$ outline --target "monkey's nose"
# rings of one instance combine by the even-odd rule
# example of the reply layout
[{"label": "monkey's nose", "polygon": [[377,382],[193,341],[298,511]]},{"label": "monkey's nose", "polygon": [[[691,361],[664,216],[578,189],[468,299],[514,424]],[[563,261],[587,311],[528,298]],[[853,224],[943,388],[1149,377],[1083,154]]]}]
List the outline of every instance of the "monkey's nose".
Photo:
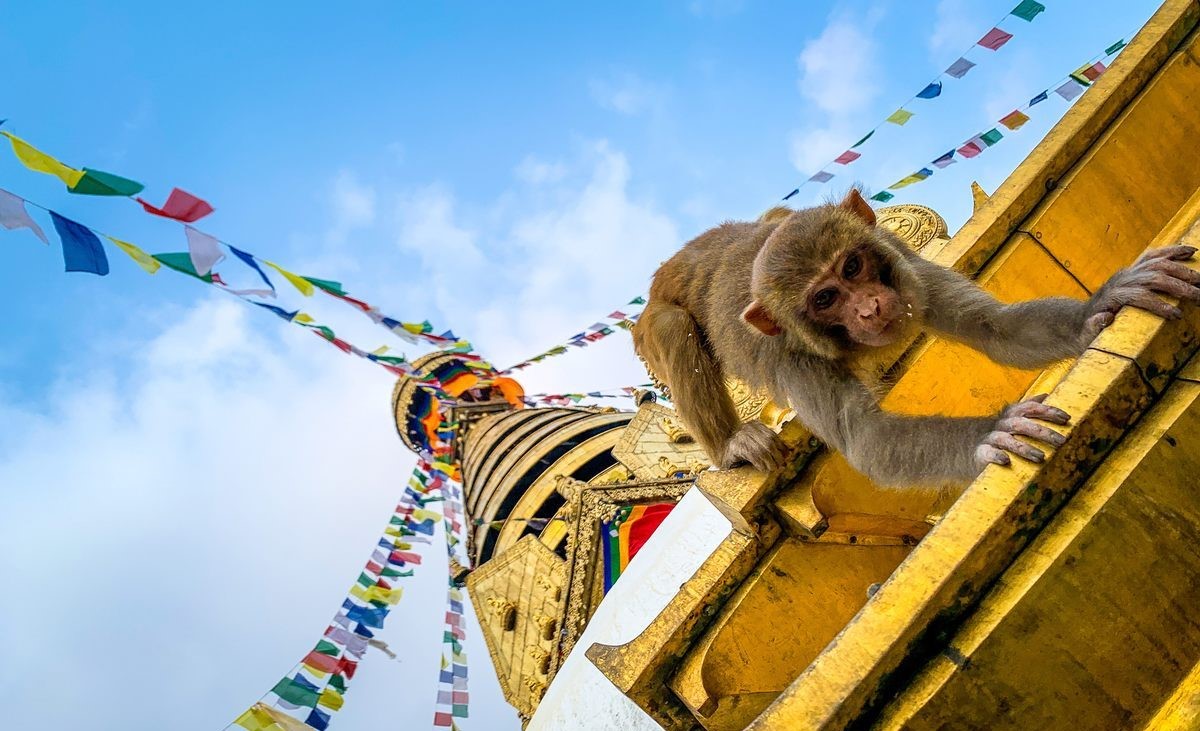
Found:
[{"label": "monkey's nose", "polygon": [[858,308],[858,314],[861,319],[868,320],[878,317],[881,313],[881,305],[878,297],[871,297],[862,303]]}]

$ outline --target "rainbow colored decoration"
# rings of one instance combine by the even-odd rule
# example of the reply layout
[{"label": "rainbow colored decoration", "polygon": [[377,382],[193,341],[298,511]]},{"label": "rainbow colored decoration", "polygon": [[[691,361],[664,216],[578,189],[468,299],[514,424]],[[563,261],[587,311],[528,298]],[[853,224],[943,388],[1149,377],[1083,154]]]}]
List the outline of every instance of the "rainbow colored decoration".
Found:
[{"label": "rainbow colored decoration", "polygon": [[608,592],[632,559],[671,511],[676,503],[656,503],[654,504],[621,507],[611,519],[602,522],[602,551],[604,578],[604,594]]}]

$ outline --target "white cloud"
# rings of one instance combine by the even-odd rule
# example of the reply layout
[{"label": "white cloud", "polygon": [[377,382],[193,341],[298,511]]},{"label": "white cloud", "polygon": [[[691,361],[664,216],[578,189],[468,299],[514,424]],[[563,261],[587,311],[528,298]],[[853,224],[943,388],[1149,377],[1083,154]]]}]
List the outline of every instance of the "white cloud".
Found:
[{"label": "white cloud", "polygon": [[533,155],[528,155],[520,162],[514,170],[514,174],[517,179],[532,184],[556,183],[564,178],[567,172],[566,165],[560,162],[547,162]]},{"label": "white cloud", "polygon": [[342,234],[354,229],[368,226],[374,222],[376,214],[376,191],[370,186],[360,183],[355,175],[349,171],[341,170],[335,179],[332,192],[332,198],[334,218],[334,230]]},{"label": "white cloud", "polygon": [[594,100],[603,108],[626,115],[636,115],[649,111],[656,111],[661,104],[663,92],[660,88],[632,73],[625,73],[602,79],[592,79],[589,83],[589,90]]}]

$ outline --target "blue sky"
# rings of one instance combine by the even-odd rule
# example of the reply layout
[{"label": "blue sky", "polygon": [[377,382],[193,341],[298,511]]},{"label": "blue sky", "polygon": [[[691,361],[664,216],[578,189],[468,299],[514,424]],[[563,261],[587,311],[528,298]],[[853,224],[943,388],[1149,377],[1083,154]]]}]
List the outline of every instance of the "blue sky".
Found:
[{"label": "blue sky", "polygon": [[[699,0],[660,4],[326,4],[8,3],[0,31],[5,127],[65,161],[135,177],[158,202],[176,185],[209,199],[218,209],[201,228],[308,275],[338,280],[391,315],[452,327],[503,366],[540,352],[646,290],[652,269],[689,238],[724,219],[755,217],[910,97],[980,37],[1017,0],[771,3]],[[387,415],[390,377],[273,318],[169,272],[150,277],[113,249],[111,276],[65,275],[56,242],[48,250],[26,232],[0,232],[0,281],[8,312],[0,357],[0,638],[6,657],[0,680],[20,702],[5,713],[9,726],[218,729],[275,682],[315,641],[372,547],[411,466]],[[1014,40],[998,52],[972,51],[980,65],[936,100],[910,104],[913,121],[878,132],[858,162],[826,186],[808,186],[793,202],[806,205],[858,181],[877,191],[967,139],[1145,22],[1157,4],[1044,0],[1049,9],[1032,24],[1009,18]],[[431,718],[442,599],[437,551],[391,618],[387,638],[402,660],[369,655],[337,720],[339,728],[421,727]],[[0,149],[0,186],[153,252],[183,250],[183,231],[125,201],[68,196],[57,180],[29,172]],[[896,196],[936,207],[956,230],[969,216],[971,180],[993,191],[1068,106],[1054,97],[998,146]],[[525,372],[529,391],[595,390],[645,380],[623,334]],[[515,716],[502,703],[477,629],[469,639],[475,712],[464,728],[516,728]],[[286,295],[283,304],[303,307],[363,348],[401,344],[342,305]]]}]

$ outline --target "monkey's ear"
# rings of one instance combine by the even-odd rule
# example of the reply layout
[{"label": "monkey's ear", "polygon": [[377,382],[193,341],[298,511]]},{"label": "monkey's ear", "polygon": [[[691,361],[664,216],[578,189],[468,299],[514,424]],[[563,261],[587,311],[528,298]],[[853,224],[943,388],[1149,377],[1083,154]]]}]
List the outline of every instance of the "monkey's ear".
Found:
[{"label": "monkey's ear", "polygon": [[775,336],[781,333],[782,329],[774,320],[758,300],[754,300],[742,313],[742,319],[765,335],[770,336]]},{"label": "monkey's ear", "polygon": [[852,188],[847,194],[843,201],[838,206],[861,218],[868,226],[874,226],[876,222],[875,212],[862,196],[858,188]]}]

